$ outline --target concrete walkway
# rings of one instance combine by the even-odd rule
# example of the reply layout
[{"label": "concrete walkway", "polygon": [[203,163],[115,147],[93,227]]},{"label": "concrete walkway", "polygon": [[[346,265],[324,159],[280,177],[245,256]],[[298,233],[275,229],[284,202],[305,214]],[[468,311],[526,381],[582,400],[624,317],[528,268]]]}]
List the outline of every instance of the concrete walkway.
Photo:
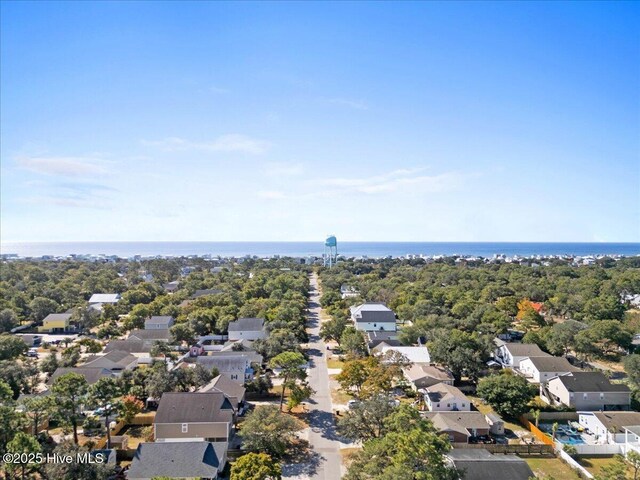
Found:
[{"label": "concrete walkway", "polygon": [[309,410],[308,419],[310,427],[307,438],[315,454],[307,465],[285,465],[283,469],[283,478],[290,478],[320,480],[338,480],[342,475],[340,448],[342,444],[336,430],[332,408],[326,356],[326,346],[319,336],[320,322],[320,308],[317,276],[314,272],[310,279],[309,312],[307,316],[307,331],[309,335],[308,350],[310,358],[310,368],[308,372],[308,380],[310,385],[316,392],[308,403]]}]

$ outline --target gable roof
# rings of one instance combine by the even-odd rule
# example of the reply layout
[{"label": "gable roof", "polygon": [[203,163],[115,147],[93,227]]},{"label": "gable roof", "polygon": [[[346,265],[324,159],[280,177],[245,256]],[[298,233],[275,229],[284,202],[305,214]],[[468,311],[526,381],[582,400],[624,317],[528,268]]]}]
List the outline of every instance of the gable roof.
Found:
[{"label": "gable roof", "polygon": [[263,331],[265,319],[261,318],[240,318],[235,321],[229,323],[228,330],[229,332],[248,331]]},{"label": "gable roof", "polygon": [[134,339],[129,339],[125,340],[111,340],[105,347],[104,352],[119,351],[127,352],[132,353],[149,353],[153,342]]},{"label": "gable roof", "polygon": [[218,392],[223,394],[235,402],[234,406],[241,401],[245,394],[246,390],[242,385],[232,380],[227,376],[223,374],[220,374],[198,390],[198,392]]},{"label": "gable roof", "polygon": [[528,360],[530,360],[535,368],[540,372],[566,372],[581,371],[578,368],[571,365],[567,359],[563,357],[545,356],[541,357],[528,357]]},{"label": "gable roof", "polygon": [[127,341],[130,340],[155,341],[156,340],[168,341],[170,338],[170,333],[168,329],[153,329],[147,330],[137,329],[131,331],[127,338]]},{"label": "gable roof", "polygon": [[114,350],[104,355],[88,357],[85,364],[83,366],[87,368],[95,367],[111,369],[125,368],[138,361],[137,357],[127,352],[118,350]]},{"label": "gable roof", "polygon": [[446,454],[453,462],[456,468],[464,471],[463,479],[467,480],[527,480],[534,477],[532,470],[524,460],[512,454],[508,454],[494,455],[484,449],[453,449]]},{"label": "gable roof", "polygon": [[[244,376],[244,374],[250,366],[251,362],[250,358],[246,355],[219,355],[215,356],[198,356],[196,359],[196,363],[200,364],[210,369],[216,367],[221,372],[237,372],[237,374]],[[231,353],[238,353],[236,352],[228,352]]]},{"label": "gable roof", "polygon": [[403,369],[403,371],[410,381],[416,381],[425,378],[433,378],[442,381],[448,381],[454,379],[453,375],[445,368],[440,366],[425,364],[413,364]]},{"label": "gable roof", "polygon": [[101,378],[114,376],[112,372],[107,368],[95,367],[86,367],[60,367],[56,369],[49,379],[47,383],[51,384],[60,376],[70,373],[75,373],[83,376],[88,384],[94,384]]},{"label": "gable roof", "polygon": [[351,316],[355,319],[356,322],[379,323],[396,323],[395,313],[383,303],[365,303],[360,305],[350,307]]},{"label": "gable roof", "polygon": [[547,353],[542,351],[537,344],[515,343],[504,343],[503,347],[509,351],[512,356],[536,357],[545,356],[551,356]]},{"label": "gable roof", "polygon": [[167,328],[175,319],[171,316],[152,316],[149,318],[145,319],[145,326],[147,323],[158,324],[167,325]]},{"label": "gable roof", "polygon": [[225,395],[219,392],[167,392],[162,395],[155,418],[154,423],[158,424],[165,423],[228,423],[232,422],[233,412],[233,407]]},{"label": "gable roof", "polygon": [[578,371],[552,378],[550,381],[559,380],[569,392],[630,392],[630,388],[622,384],[613,384],[600,372],[588,372]]},{"label": "gable roof", "polygon": [[47,315],[43,320],[43,322],[56,321],[67,321],[71,319],[72,314],[68,313],[54,313]]},{"label": "gable roof", "polygon": [[452,399],[461,398],[466,398],[466,395],[460,390],[457,387],[443,383],[439,383],[432,386],[426,388],[427,394],[431,400],[436,402],[440,402]]},{"label": "gable roof", "polygon": [[120,294],[114,294],[106,293],[108,294],[101,293],[93,294],[89,300],[89,303],[116,303],[121,299]]},{"label": "gable roof", "polygon": [[477,411],[470,411],[468,412],[425,412],[424,417],[431,420],[435,427],[440,431],[455,431],[471,437],[471,429],[489,429],[489,426],[484,415]]},{"label": "gable roof", "polygon": [[217,478],[219,472],[224,466],[222,462],[229,444],[225,442],[161,442],[157,443],[140,443],[136,451],[131,466],[127,472],[127,479],[147,479],[155,477],[186,478]]},{"label": "gable roof", "polygon": [[636,426],[640,425],[640,412],[626,411],[601,411],[599,412],[592,412],[609,431],[615,430],[615,433],[624,433],[624,427]]},{"label": "gable roof", "polygon": [[383,355],[392,352],[396,352],[406,357],[409,362],[427,364],[431,361],[429,351],[426,346],[421,346],[417,347],[413,346],[391,346],[383,343],[374,348]]}]

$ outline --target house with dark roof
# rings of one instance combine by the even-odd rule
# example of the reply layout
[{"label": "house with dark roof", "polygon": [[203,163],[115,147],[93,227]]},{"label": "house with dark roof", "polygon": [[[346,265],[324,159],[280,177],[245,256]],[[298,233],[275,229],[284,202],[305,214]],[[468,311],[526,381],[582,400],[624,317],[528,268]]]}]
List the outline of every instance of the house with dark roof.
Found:
[{"label": "house with dark roof", "polygon": [[389,346],[402,346],[401,342],[399,341],[399,337],[397,331],[366,331],[365,335],[368,348],[371,352],[375,348],[384,343]]},{"label": "house with dark roof", "polygon": [[228,324],[228,337],[229,341],[244,340],[255,340],[267,338],[267,333],[265,327],[265,320],[262,318],[241,318]]},{"label": "house with dark roof", "polygon": [[600,372],[589,372],[577,371],[551,378],[548,382],[540,384],[540,396],[543,401],[551,405],[562,405],[579,410],[591,411],[604,410],[628,410],[631,402],[631,390],[625,385],[612,383]]},{"label": "house with dark roof", "polygon": [[163,284],[162,286],[167,293],[173,293],[178,289],[180,285],[180,281],[173,281]]},{"label": "house with dark roof", "polygon": [[529,380],[535,383],[545,382],[553,377],[580,370],[569,363],[567,359],[563,357],[548,356],[528,357],[521,361],[517,370]]},{"label": "house with dark roof", "polygon": [[539,346],[535,344],[515,343],[507,343],[501,342],[494,352],[494,359],[506,368],[517,368],[522,360],[526,358],[550,356],[548,353],[542,351]]},{"label": "house with dark roof", "polygon": [[50,386],[60,376],[70,373],[74,373],[83,376],[89,385],[96,383],[99,379],[107,377],[115,377],[114,373],[110,369],[99,367],[60,367],[56,369],[47,382]]},{"label": "house with dark roof", "polygon": [[132,370],[136,368],[138,364],[138,357],[127,352],[115,350],[103,355],[88,357],[83,365],[84,368],[97,368],[106,369],[114,373],[119,373],[125,370]]},{"label": "house with dark roof", "polygon": [[169,392],[162,395],[154,421],[154,431],[156,442],[193,441],[226,442],[231,436],[233,432],[234,416],[235,411],[230,401],[222,392]]},{"label": "house with dark roof", "polygon": [[527,480],[534,478],[534,474],[525,460],[513,454],[505,454],[495,455],[484,449],[460,449],[454,448],[445,455],[454,467],[461,472],[460,478],[467,480]]},{"label": "house with dark roof", "polygon": [[351,318],[357,330],[366,331],[374,331],[378,330],[391,331],[395,332],[397,330],[395,313],[383,303],[365,303],[360,305],[350,307]]},{"label": "house with dark roof", "polygon": [[157,477],[182,479],[187,478],[198,478],[204,480],[216,480],[224,469],[227,462],[228,443],[224,442],[211,442],[197,441],[191,442],[140,443],[135,453],[130,467],[126,474],[129,480],[150,480]]},{"label": "house with dark roof", "polygon": [[152,316],[145,320],[144,329],[147,330],[167,330],[175,323],[175,319],[171,316]]},{"label": "house with dark roof", "polygon": [[463,412],[426,412],[422,415],[431,421],[436,429],[441,433],[448,435],[449,439],[452,443],[468,443],[479,437],[485,436],[489,436],[490,427],[484,415],[477,411],[467,411]]},{"label": "house with dark roof", "polygon": [[598,412],[578,411],[578,422],[590,433],[595,436],[596,443],[617,444],[625,443],[626,439],[626,430],[630,428],[640,426],[640,412],[626,411],[600,411]]},{"label": "house with dark roof", "polygon": [[232,380],[227,375],[221,374],[214,378],[207,384],[198,389],[198,392],[216,392],[223,393],[229,400],[236,411],[240,410],[244,406],[246,389],[237,382]]},{"label": "house with dark roof", "polygon": [[131,331],[128,336],[126,340],[134,340],[146,342],[150,342],[161,341],[168,342],[171,337],[169,329],[153,329],[147,330],[137,329]]},{"label": "house with dark roof", "polygon": [[455,386],[444,383],[439,383],[426,388],[424,398],[429,411],[471,411],[471,402],[465,394]]},{"label": "house with dark roof", "polygon": [[104,347],[104,352],[107,353],[114,351],[121,351],[130,353],[140,358],[150,358],[150,352],[154,341],[141,340],[134,338],[131,339],[121,340],[110,340],[108,344]]},{"label": "house with dark roof", "polygon": [[211,355],[205,355],[196,357],[196,363],[203,365],[205,368],[212,369],[215,367],[220,374],[223,374],[240,385],[244,385],[245,382],[253,380],[255,372],[251,365],[253,363],[262,363],[262,357],[258,354],[254,352],[239,352],[230,351],[226,352],[215,352]]}]

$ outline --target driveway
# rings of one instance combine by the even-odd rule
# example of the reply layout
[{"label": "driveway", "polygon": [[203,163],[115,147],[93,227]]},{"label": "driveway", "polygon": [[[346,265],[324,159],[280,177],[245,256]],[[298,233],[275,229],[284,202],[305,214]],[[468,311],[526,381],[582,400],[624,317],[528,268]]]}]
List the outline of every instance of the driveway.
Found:
[{"label": "driveway", "polygon": [[307,432],[307,438],[313,450],[314,454],[310,462],[304,465],[284,465],[283,470],[283,477],[288,478],[320,480],[335,480],[341,478],[342,474],[340,448],[342,444],[338,436],[333,416],[326,356],[326,346],[319,336],[320,320],[320,310],[317,274],[313,273],[310,279],[309,312],[307,316],[307,331],[309,335],[308,350],[310,358],[310,367],[308,371],[308,380],[315,393],[308,403],[309,412],[307,419],[310,426]]}]

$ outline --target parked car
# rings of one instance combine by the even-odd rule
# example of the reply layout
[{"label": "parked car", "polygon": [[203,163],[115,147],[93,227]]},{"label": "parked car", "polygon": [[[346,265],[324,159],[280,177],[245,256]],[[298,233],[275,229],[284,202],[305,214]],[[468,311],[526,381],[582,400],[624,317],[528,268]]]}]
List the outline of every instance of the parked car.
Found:
[{"label": "parked car", "polygon": [[353,399],[348,401],[347,406],[350,410],[351,409],[355,407],[361,403],[359,400],[358,400]]},{"label": "parked car", "polygon": [[30,348],[25,356],[33,358],[38,358],[39,356],[38,352],[36,348]]}]

